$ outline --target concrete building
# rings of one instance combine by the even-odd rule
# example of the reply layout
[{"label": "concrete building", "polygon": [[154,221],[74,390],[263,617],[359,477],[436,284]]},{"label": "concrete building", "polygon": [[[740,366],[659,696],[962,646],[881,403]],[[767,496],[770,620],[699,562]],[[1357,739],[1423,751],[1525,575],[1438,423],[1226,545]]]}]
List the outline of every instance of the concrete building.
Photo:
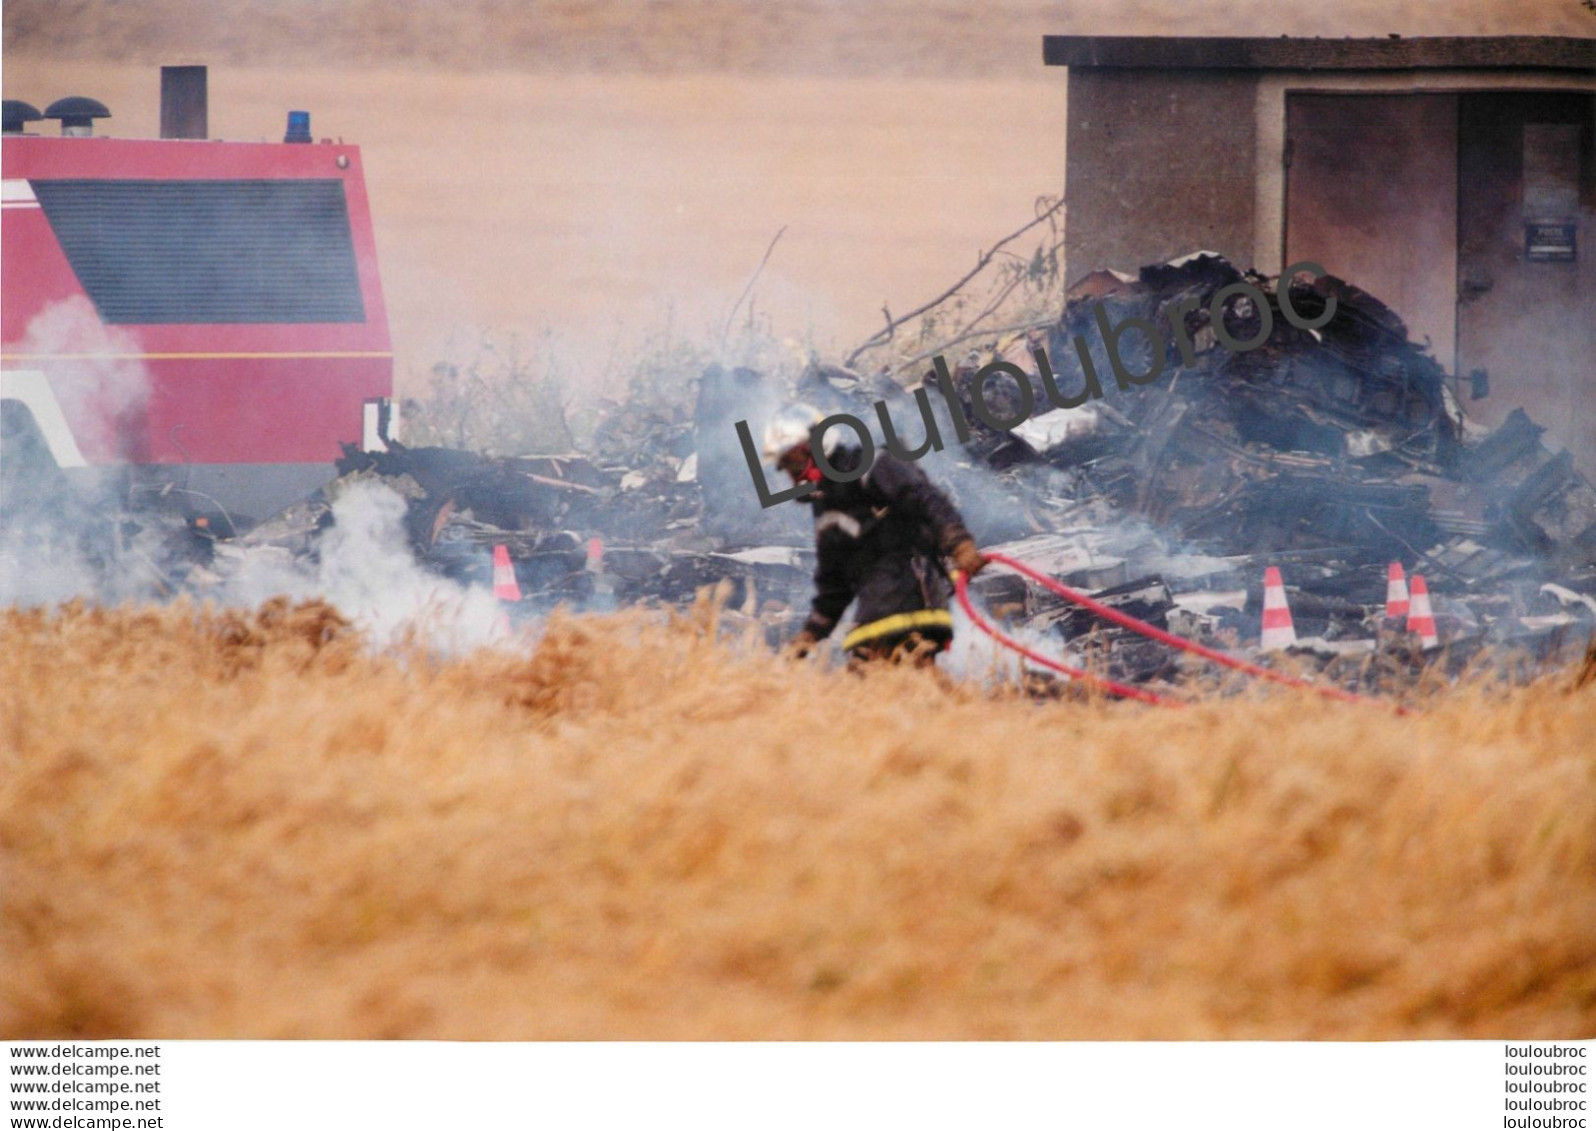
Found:
[{"label": "concrete building", "polygon": [[1298,260],[1312,260],[1386,301],[1459,381],[1459,396],[1473,417],[1493,426],[1519,405],[1549,429],[1548,440],[1575,449],[1587,471],[1596,466],[1596,40],[1546,37],[1330,39],[1047,36],[1045,63],[1068,68],[1066,268],[1073,280],[1098,267],[1130,269],[1204,247],[1269,275]]}]

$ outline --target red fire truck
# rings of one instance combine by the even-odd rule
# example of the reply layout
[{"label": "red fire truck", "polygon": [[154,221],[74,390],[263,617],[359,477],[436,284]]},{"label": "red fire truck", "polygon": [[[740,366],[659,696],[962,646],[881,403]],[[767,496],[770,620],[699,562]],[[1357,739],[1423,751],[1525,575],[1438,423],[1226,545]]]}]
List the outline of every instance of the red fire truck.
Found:
[{"label": "red fire truck", "polygon": [[[224,512],[237,528],[274,512],[329,479],[344,443],[376,448],[389,433],[392,355],[359,147],[311,140],[307,113],[293,111],[283,143],[204,141],[204,68],[166,68],[189,76],[163,74],[162,140],[126,140],[94,135],[93,122],[109,112],[92,98],[63,98],[41,114],[27,103],[7,101],[3,153],[0,398],[7,447],[43,453],[68,477],[119,467],[131,493],[180,495]],[[61,135],[29,134],[28,122],[59,119]]]}]

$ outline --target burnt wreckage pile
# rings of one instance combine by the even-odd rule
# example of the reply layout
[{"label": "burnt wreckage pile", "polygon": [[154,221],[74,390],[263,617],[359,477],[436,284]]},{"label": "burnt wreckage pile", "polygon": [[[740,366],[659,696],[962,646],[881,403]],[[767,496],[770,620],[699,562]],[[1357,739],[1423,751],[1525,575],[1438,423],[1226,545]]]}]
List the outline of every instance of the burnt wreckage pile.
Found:
[{"label": "burnt wreckage pile", "polygon": [[[1596,619],[1596,490],[1520,410],[1491,433],[1466,418],[1441,368],[1380,300],[1332,276],[1289,283],[1296,322],[1315,322],[1333,298],[1334,316],[1312,331],[1281,315],[1277,280],[1241,273],[1220,257],[1205,252],[1127,276],[1101,270],[1076,285],[1059,320],[965,357],[950,382],[974,431],[966,443],[930,453],[920,465],[948,487],[980,540],[1170,631],[1233,648],[1257,642],[1264,567],[1281,566],[1303,647],[1324,656],[1372,651],[1380,635],[1388,562],[1426,575],[1454,658],[1481,644],[1582,645]],[[750,370],[712,367],[699,378],[696,401],[616,405],[585,455],[506,459],[435,448],[346,453],[339,483],[239,540],[307,554],[331,515],[327,497],[352,478],[380,477],[408,500],[407,533],[420,561],[460,581],[488,584],[494,546],[507,546],[529,615],[572,601],[688,603],[703,586],[724,583],[730,608],[765,624],[773,641],[795,625],[808,601],[814,556],[804,507],[760,507],[733,424],[748,419],[754,427],[789,397],[872,421],[879,400],[909,446],[922,439],[914,392],[889,378],[813,363],[790,390]],[[999,614],[1100,658],[1117,677],[1146,678],[1169,670],[1168,651],[1100,623],[1017,578],[992,569],[975,588]],[[1159,379],[1119,388],[1099,327],[1143,318],[1170,340],[1177,311],[1193,352],[1187,365],[1172,347]],[[972,377],[992,360],[1008,361],[1029,375],[1037,414],[1008,431],[983,426],[973,411]],[[1259,346],[1242,352],[1220,344],[1208,319],[1213,295],[1244,281],[1269,305],[1271,330]],[[1085,388],[1084,350],[1104,392],[1073,409],[1052,408],[1037,373],[1035,350],[1044,349],[1065,395]],[[1260,338],[1264,313],[1243,293],[1221,308],[1232,340]],[[984,382],[989,414],[1007,420],[1022,391],[1002,372]],[[1119,337],[1120,364],[1135,374],[1151,369],[1151,344],[1139,331]],[[926,374],[924,392],[951,439],[943,384]]]},{"label": "burnt wreckage pile", "polygon": [[[565,605],[589,610],[644,603],[689,605],[705,587],[716,587],[730,611],[760,619],[778,640],[806,606],[813,567],[806,517],[795,510],[777,515],[727,509],[731,522],[704,503],[720,496],[699,486],[697,468],[702,464],[718,471],[716,444],[689,402],[680,409],[634,403],[617,405],[599,425],[590,452],[528,457],[493,457],[449,448],[415,447],[390,441],[387,451],[369,452],[346,447],[335,481],[237,539],[217,545],[196,586],[225,585],[261,553],[301,562],[317,556],[321,534],[335,524],[335,499],[357,482],[379,481],[405,500],[404,533],[417,562],[443,576],[467,585],[493,585],[495,549],[505,547],[523,599],[508,610],[515,621]],[[752,375],[711,371],[700,384],[711,391],[719,378],[745,383]],[[724,426],[734,452],[736,441],[729,420]]]},{"label": "burnt wreckage pile", "polygon": [[[1380,300],[1332,276],[1292,282],[1287,296],[1301,321],[1316,322],[1333,298],[1335,314],[1317,330],[1303,330],[1282,315],[1277,280],[1242,274],[1217,255],[1201,254],[1144,269],[1134,278],[1101,271],[1076,285],[1059,324],[1008,351],[1014,357],[1044,340],[1061,390],[1081,390],[1086,372],[1075,341],[1083,338],[1096,374],[1113,372],[1097,332],[1099,303],[1110,324],[1144,318],[1174,341],[1170,318],[1180,310],[1196,361],[1143,386],[1112,387],[1080,408],[1039,415],[1006,436],[988,436],[989,458],[1022,473],[1040,463],[1071,476],[1070,495],[1143,520],[1163,536],[1139,547],[1128,533],[1106,542],[1088,525],[1071,539],[1037,537],[1010,549],[1162,628],[1231,646],[1257,638],[1265,566],[1282,567],[1303,646],[1325,655],[1371,652],[1379,637],[1390,561],[1426,576],[1455,658],[1481,643],[1529,644],[1548,651],[1589,638],[1596,605],[1596,492],[1565,453],[1552,453],[1521,409],[1491,433],[1467,419],[1440,367]],[[1150,672],[1168,658],[1006,578],[982,579],[990,594],[1073,639],[1090,632],[1111,647],[1110,667],[1129,677]],[[1217,345],[1209,302],[1219,290],[1245,280],[1268,305],[1270,333],[1258,348],[1239,351]],[[1264,314],[1244,296],[1222,308],[1231,340],[1252,341],[1263,332]],[[1123,359],[1134,374],[1150,370],[1151,357]]]}]

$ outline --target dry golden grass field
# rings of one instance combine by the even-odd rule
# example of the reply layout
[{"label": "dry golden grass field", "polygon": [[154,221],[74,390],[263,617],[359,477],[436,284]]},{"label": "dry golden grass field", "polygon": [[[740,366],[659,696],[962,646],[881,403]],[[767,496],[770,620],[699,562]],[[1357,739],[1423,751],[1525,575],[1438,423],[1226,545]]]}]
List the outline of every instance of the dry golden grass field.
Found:
[{"label": "dry golden grass field", "polygon": [[638,614],[550,621],[529,659],[501,650],[447,661],[371,651],[329,606],[272,604],[252,612],[80,607],[0,613],[0,1038],[218,1038],[1567,1038],[1596,1036],[1596,676],[1591,663],[1514,689],[1442,688],[1409,717],[1287,693],[1167,711],[1098,702],[1039,702],[892,669],[856,677],[714,638],[712,608],[667,624]]}]

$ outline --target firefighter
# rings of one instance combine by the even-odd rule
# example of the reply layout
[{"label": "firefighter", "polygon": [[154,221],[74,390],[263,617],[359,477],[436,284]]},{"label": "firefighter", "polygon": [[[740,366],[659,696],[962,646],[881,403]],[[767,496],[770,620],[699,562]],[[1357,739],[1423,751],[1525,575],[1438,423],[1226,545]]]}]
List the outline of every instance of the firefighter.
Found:
[{"label": "firefighter", "polygon": [[[797,483],[810,482],[817,486],[807,497],[814,513],[818,559],[812,608],[801,632],[788,644],[788,655],[802,659],[832,632],[849,604],[857,599],[854,628],[841,644],[852,660],[862,661],[904,654],[918,664],[929,663],[952,642],[953,625],[947,605],[953,590],[942,559],[972,577],[986,564],[952,502],[915,466],[882,450],[864,476],[845,483],[823,477],[811,450],[811,430],[822,415],[809,405],[798,405],[782,411],[769,423],[764,436],[764,455]],[[830,429],[824,439],[826,460],[836,472],[846,474],[859,468],[863,451]]]}]

